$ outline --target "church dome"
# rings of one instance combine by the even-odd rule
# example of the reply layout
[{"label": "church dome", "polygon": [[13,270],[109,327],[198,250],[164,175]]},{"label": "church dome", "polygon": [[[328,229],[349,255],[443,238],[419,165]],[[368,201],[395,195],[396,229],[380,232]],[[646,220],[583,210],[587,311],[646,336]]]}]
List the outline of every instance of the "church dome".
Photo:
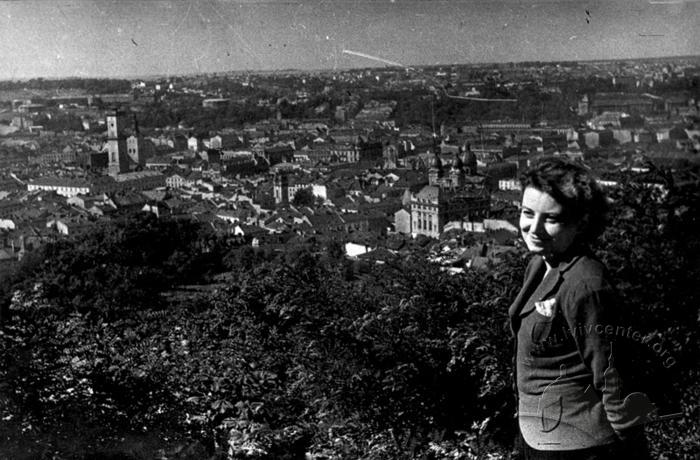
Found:
[{"label": "church dome", "polygon": [[471,174],[474,174],[476,171],[477,163],[477,159],[475,154],[471,150],[470,146],[467,144],[465,151],[461,155],[461,160],[464,166],[469,169]]}]

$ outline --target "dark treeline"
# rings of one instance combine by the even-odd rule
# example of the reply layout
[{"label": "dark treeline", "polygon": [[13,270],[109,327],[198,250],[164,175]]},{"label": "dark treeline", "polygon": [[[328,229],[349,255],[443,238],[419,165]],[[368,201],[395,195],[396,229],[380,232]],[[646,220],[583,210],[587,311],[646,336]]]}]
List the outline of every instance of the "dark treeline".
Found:
[{"label": "dark treeline", "polygon": [[116,93],[122,93],[131,91],[131,81],[123,79],[76,78],[56,79],[33,78],[33,79],[18,81],[0,81],[0,90],[21,90],[25,89],[46,90],[55,90],[76,89],[83,90],[91,94]]}]

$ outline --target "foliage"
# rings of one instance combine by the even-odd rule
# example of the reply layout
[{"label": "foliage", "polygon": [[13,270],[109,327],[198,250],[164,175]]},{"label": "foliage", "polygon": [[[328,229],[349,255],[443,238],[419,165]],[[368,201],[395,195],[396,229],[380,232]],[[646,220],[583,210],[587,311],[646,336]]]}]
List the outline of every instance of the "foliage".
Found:
[{"label": "foliage", "polygon": [[311,189],[309,188],[303,188],[298,190],[293,197],[292,205],[299,207],[308,206],[313,206],[315,202],[315,198]]},{"label": "foliage", "polygon": [[[58,272],[75,270],[85,255],[58,244],[44,255],[60,262],[53,270],[25,269],[34,276],[34,288],[16,291],[10,306],[13,317],[3,336],[5,370],[3,379],[11,388],[17,410],[12,416],[22,417],[42,432],[60,423],[63,427],[75,412],[110,433],[171,430],[200,441],[212,451],[226,449],[231,456],[297,458],[309,450],[328,451],[335,449],[357,452],[367,439],[382,440],[373,458],[397,458],[420,448],[426,436],[436,437],[440,429],[466,426],[489,415],[513,412],[505,401],[508,365],[501,365],[491,354],[508,348],[490,341],[508,342],[503,330],[474,326],[458,333],[459,327],[478,315],[503,322],[503,308],[494,308],[498,301],[482,304],[477,301],[479,293],[467,287],[483,280],[454,278],[415,262],[403,267],[374,267],[360,280],[349,279],[344,262],[303,253],[284,263],[278,261],[240,264],[232,286],[211,294],[179,297],[164,310],[132,307],[137,300],[111,305],[100,295],[80,309],[77,303],[82,290]],[[142,258],[165,259],[149,253],[155,249],[140,247]],[[127,253],[117,256],[120,264],[128,265],[134,255]],[[109,276],[123,276],[128,270],[121,270]],[[120,245],[106,243],[115,253]],[[129,239],[120,233],[120,243]],[[132,240],[126,247],[139,246]]]},{"label": "foliage", "polygon": [[75,89],[84,90],[86,93],[93,94],[125,93],[131,90],[131,83],[129,80],[85,78],[53,79],[34,78],[24,81],[0,81],[0,90],[24,90],[28,89],[47,90],[56,90]]},{"label": "foliage", "polygon": [[51,299],[57,308],[86,314],[91,313],[109,316],[115,309],[160,305],[160,292],[176,283],[199,277],[208,271],[218,269],[216,243],[200,225],[190,221],[160,220],[151,214],[144,213],[112,222],[104,222],[96,226],[87,238],[62,239],[44,246],[27,260],[13,279],[4,284],[6,300],[15,288],[37,286],[46,299]]},{"label": "foliage", "polygon": [[[700,366],[695,350],[700,340],[700,318],[698,311],[700,296],[697,281],[700,277],[700,194],[696,186],[676,187],[672,181],[666,182],[668,192],[627,181],[610,195],[614,200],[611,224],[604,236],[599,252],[616,279],[620,298],[624,300],[626,326],[640,333],[644,338],[624,345],[630,349],[628,353],[627,373],[632,375],[638,391],[646,392],[659,409],[659,415],[681,412],[684,419],[651,425],[647,431],[656,451],[691,456],[700,443],[697,414],[700,391],[698,370]],[[671,177],[667,172],[657,171],[662,176]]]},{"label": "foliage", "polygon": [[34,121],[38,125],[42,125],[45,129],[55,131],[62,131],[66,130],[79,131],[83,130],[82,120],[78,116],[71,114],[66,114],[58,113],[50,117],[48,116],[40,116]]},{"label": "foliage", "polygon": [[[508,458],[515,427],[511,379],[512,344],[506,318],[507,307],[519,288],[527,256],[517,253],[490,272],[472,271],[452,276],[414,256],[395,263],[364,265],[361,270],[342,257],[342,246],[329,244],[327,254],[318,255],[317,244],[276,257],[270,252],[245,246],[228,247],[194,223],[141,217],[106,225],[80,240],[65,240],[46,246],[7,282],[6,301],[11,317],[4,321],[0,341],[1,432],[8,441],[0,450],[3,456],[15,457],[19,445],[29,452],[61,458],[87,458],[121,450],[123,458],[172,458],[295,458],[438,459]],[[640,314],[630,315],[631,326],[658,339],[678,362],[663,373],[675,393],[686,392],[679,409],[685,413],[683,420],[654,425],[648,431],[656,453],[690,454],[697,441],[697,358],[692,352],[697,339],[698,213],[698,191],[673,188],[666,198],[629,184],[616,192],[612,225],[597,250],[617,278],[621,293]],[[644,381],[654,383],[660,357],[639,352]],[[223,268],[227,267],[226,284],[189,287]],[[144,444],[143,456],[127,456],[122,437]],[[655,402],[672,403],[661,397],[647,386]]]},{"label": "foliage", "polygon": [[554,120],[573,123],[577,122],[575,114],[569,107],[576,106],[578,95],[568,91],[563,94],[553,94],[542,92],[534,87],[528,87],[509,93],[492,85],[483,88],[485,98],[515,98],[517,102],[496,102],[468,101],[442,97],[438,98],[426,92],[422,98],[413,93],[396,93],[392,96],[398,101],[394,116],[398,126],[421,125],[432,128],[434,122],[436,130],[442,124],[458,126],[466,121],[504,119],[519,120],[531,123],[544,120]]}]

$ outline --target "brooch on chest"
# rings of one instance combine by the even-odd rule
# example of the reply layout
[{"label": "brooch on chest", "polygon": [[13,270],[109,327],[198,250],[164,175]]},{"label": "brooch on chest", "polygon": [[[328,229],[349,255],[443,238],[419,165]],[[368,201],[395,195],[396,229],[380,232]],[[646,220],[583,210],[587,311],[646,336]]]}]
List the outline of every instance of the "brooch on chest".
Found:
[{"label": "brooch on chest", "polygon": [[543,316],[548,317],[552,317],[554,314],[556,303],[556,298],[550,298],[552,299],[543,300],[535,303],[535,308],[537,312]]}]

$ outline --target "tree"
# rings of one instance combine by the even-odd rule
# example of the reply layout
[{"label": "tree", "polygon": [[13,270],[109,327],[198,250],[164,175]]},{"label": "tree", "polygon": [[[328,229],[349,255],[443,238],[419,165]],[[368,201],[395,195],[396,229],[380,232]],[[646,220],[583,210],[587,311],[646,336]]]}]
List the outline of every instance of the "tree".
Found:
[{"label": "tree", "polygon": [[314,205],[315,201],[315,198],[311,189],[311,188],[298,189],[293,198],[292,204],[297,207],[308,206],[310,207]]}]

